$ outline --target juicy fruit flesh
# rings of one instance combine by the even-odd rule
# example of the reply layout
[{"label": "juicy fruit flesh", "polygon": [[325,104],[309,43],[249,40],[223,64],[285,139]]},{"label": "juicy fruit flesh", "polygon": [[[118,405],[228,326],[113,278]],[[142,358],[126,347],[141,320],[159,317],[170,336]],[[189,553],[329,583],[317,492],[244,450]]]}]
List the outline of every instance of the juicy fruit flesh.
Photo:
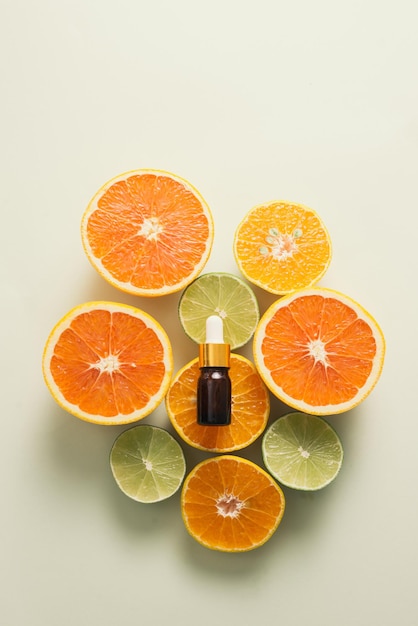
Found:
[{"label": "juicy fruit flesh", "polygon": [[209,219],[202,209],[202,201],[182,183],[170,177],[150,173],[130,176],[111,185],[98,200],[96,210],[89,216],[87,224],[87,236],[93,256],[100,261],[103,268],[117,281],[143,290],[158,290],[177,285],[195,272],[207,251],[211,235]]},{"label": "juicy fruit flesh", "polygon": [[80,314],[72,320],[68,328],[63,331],[55,346],[50,363],[50,371],[55,382],[66,400],[86,413],[110,418],[121,414],[128,415],[147,405],[162,385],[166,372],[163,347],[156,333],[141,320],[125,313],[98,309]]},{"label": "juicy fruit flesh", "polygon": [[377,342],[374,330],[365,319],[361,319],[355,309],[334,297],[310,294],[305,296],[301,295],[284,306],[278,307],[271,319],[267,322],[261,348],[263,363],[270,375],[273,384],[289,397],[308,406],[318,407],[348,403],[358,396],[359,392],[367,385],[376,364]]},{"label": "juicy fruit flesh", "polygon": [[206,319],[210,316],[215,314],[220,316],[223,320],[224,336],[225,343],[230,344],[232,350],[237,348],[247,343],[253,334],[259,319],[259,312],[257,300],[251,289],[241,278],[225,273],[208,273],[199,277],[187,287],[180,301],[179,308],[180,320],[186,333],[197,343],[204,343]]},{"label": "juicy fruit flesh", "polygon": [[322,488],[331,482],[338,473],[342,463],[343,452],[340,440],[333,429],[321,417],[299,413],[293,413],[280,418],[273,423],[264,435],[262,445],[264,462],[267,468],[276,479],[283,484],[293,488],[305,490],[313,490]]},{"label": "juicy fruit flesh", "polygon": [[229,374],[232,382],[232,407],[231,424],[227,426],[202,426],[197,424],[196,391],[199,374],[198,359],[185,366],[176,376],[168,392],[166,399],[168,412],[173,425],[178,433],[188,444],[200,449],[222,452],[228,452],[246,447],[262,433],[266,425],[269,413],[269,396],[266,388],[253,364],[243,357],[232,354]]},{"label": "juicy fruit flesh", "polygon": [[330,240],[323,224],[314,211],[300,205],[281,202],[275,202],[268,205],[257,207],[251,211],[238,228],[235,241],[235,251],[241,271],[249,280],[273,293],[284,294],[313,285],[325,272],[330,262],[331,250]]},{"label": "juicy fruit flesh", "polygon": [[110,460],[112,471],[116,481],[123,492],[131,498],[141,502],[157,502],[174,494],[180,486],[185,472],[185,459],[181,448],[171,435],[163,429],[147,425],[140,425],[132,428],[122,433],[115,442],[112,448]]},{"label": "juicy fruit flesh", "polygon": [[284,497],[280,488],[268,474],[249,461],[231,456],[225,456],[204,461],[194,468],[186,479],[182,494],[182,512],[187,529],[194,538],[207,547],[223,551],[244,551],[253,549],[264,543],[275,531],[284,513]]}]

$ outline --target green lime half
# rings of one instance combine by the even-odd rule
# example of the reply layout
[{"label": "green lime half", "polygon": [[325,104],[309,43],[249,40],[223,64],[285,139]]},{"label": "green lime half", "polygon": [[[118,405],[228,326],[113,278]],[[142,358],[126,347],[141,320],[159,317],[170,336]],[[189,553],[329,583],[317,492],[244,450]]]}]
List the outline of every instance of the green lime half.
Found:
[{"label": "green lime half", "polygon": [[300,490],[318,490],[329,484],[336,476],[341,468],[343,457],[343,450],[341,442],[334,429],[323,418],[298,412],[292,412],[276,420],[264,434],[262,442],[262,452],[265,465],[269,472],[283,485]]},{"label": "green lime half", "polygon": [[110,464],[113,475],[119,487],[126,495],[135,500],[144,503],[151,503],[163,500],[174,494],[179,488],[184,478],[186,467],[184,455],[181,447],[171,434],[161,428],[149,425],[138,425],[122,432],[114,442],[110,455]]},{"label": "green lime half", "polygon": [[223,319],[224,337],[225,343],[229,343],[232,350],[244,345],[249,341],[254,333],[259,320],[259,309],[257,300],[253,291],[242,279],[232,274],[224,273],[208,273],[202,275],[193,281],[183,292],[179,305],[179,318],[184,331],[191,339],[200,344],[205,342],[206,328],[206,319],[213,315],[218,315]]}]

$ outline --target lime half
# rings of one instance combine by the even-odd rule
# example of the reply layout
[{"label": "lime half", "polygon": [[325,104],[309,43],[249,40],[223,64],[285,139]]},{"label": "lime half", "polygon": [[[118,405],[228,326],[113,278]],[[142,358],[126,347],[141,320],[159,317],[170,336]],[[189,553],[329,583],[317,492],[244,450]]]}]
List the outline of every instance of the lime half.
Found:
[{"label": "lime half", "polygon": [[184,478],[186,467],[184,455],[181,446],[165,429],[149,425],[138,425],[122,432],[114,442],[110,455],[110,464],[113,475],[119,487],[126,495],[135,500],[144,503],[151,503],[163,500],[174,494],[179,488]]},{"label": "lime half", "polygon": [[298,412],[292,412],[276,420],[265,432],[262,443],[262,452],[265,465],[269,472],[283,485],[300,490],[318,490],[329,484],[336,476],[341,468],[343,457],[343,450],[341,442],[334,429],[323,418]]},{"label": "lime half", "polygon": [[218,315],[223,319],[224,337],[225,343],[229,343],[234,350],[246,344],[254,333],[259,320],[259,309],[257,300],[253,291],[242,279],[232,274],[224,273],[208,273],[202,275],[193,281],[183,292],[179,305],[179,316],[180,322],[185,332],[191,339],[200,344],[205,342],[206,326],[206,319],[212,315]]}]

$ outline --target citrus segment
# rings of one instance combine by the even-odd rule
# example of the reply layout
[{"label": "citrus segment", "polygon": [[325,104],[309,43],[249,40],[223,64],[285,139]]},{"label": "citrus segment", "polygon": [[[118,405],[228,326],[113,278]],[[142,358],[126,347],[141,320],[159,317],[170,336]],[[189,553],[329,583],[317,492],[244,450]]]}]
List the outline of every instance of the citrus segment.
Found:
[{"label": "citrus segment", "polygon": [[231,424],[227,426],[204,426],[197,424],[197,382],[200,373],[198,359],[195,359],[182,368],[176,375],[173,380],[166,397],[166,407],[171,423],[181,438],[192,447],[213,452],[229,452],[246,447],[262,434],[268,421],[270,407],[268,391],[260,377],[253,363],[241,355],[231,354],[231,364],[229,375],[231,379],[232,395]]},{"label": "citrus segment", "polygon": [[314,288],[300,291],[282,298],[272,305],[264,314],[255,333],[253,346],[255,363],[263,379],[273,394],[291,407],[310,413],[321,415],[344,412],[357,405],[371,392],[379,377],[383,366],[385,343],[381,329],[369,313],[351,298],[333,290]]},{"label": "citrus segment", "polygon": [[285,500],[281,489],[268,473],[247,459],[229,455],[207,459],[195,466],[186,478],[182,489],[181,500],[182,513],[185,526],[192,537],[204,546],[211,549],[228,552],[241,552],[251,550],[265,543],[276,530],[284,514]]},{"label": "citrus segment", "polygon": [[118,436],[112,447],[110,455],[110,464],[113,476],[120,489],[130,498],[143,503],[151,503],[160,501],[173,495],[180,487],[184,477],[186,468],[184,455],[181,447],[171,434],[161,428],[149,425],[139,425],[126,430]]},{"label": "citrus segment", "polygon": [[179,305],[179,318],[185,332],[191,339],[200,344],[205,342],[205,329],[206,319],[213,315],[218,315],[223,319],[224,339],[234,350],[248,342],[252,336],[259,320],[259,310],[257,300],[251,288],[239,277],[226,273],[208,273],[199,277],[184,290]]},{"label": "citrus segment", "polygon": [[121,175],[106,183],[94,196],[83,215],[81,227],[83,245],[88,258],[97,271],[114,286],[129,293],[145,296],[157,296],[172,293],[185,287],[201,272],[209,257],[213,240],[213,221],[209,207],[197,190],[185,180],[170,173],[156,170],[135,170]]},{"label": "citrus segment", "polygon": [[274,294],[286,294],[302,288],[309,287],[317,283],[327,270],[331,259],[331,243],[329,235],[322,221],[315,211],[303,205],[284,201],[275,201],[267,204],[257,206],[250,210],[239,225],[235,233],[234,244],[234,253],[237,264],[243,275],[252,283]]},{"label": "citrus segment", "polygon": [[343,459],[343,450],[341,442],[334,429],[321,417],[295,412],[279,418],[270,426],[263,436],[262,447],[263,460],[267,469],[281,484],[295,489],[306,490],[318,490],[329,484],[337,475],[341,467]]},{"label": "citrus segment", "polygon": [[130,306],[108,302],[90,302],[75,307],[54,327],[46,343],[43,356],[43,371],[46,383],[55,400],[66,410],[82,419],[103,424],[120,424],[136,421],[148,415],[163,400],[170,382],[173,366],[171,346],[167,335],[158,322],[145,312]]}]

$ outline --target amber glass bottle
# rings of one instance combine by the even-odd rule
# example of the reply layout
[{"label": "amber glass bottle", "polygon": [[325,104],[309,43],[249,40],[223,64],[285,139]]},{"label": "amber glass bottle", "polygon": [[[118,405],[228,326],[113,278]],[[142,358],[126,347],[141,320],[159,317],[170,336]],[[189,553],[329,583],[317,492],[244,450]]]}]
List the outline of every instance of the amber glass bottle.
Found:
[{"label": "amber glass bottle", "polygon": [[206,343],[200,345],[199,356],[200,375],[197,387],[197,422],[201,425],[212,425],[216,426],[229,425],[231,421],[231,381],[229,376],[230,356],[230,345],[223,343],[223,328],[222,319],[217,316],[210,316],[206,324]]}]

